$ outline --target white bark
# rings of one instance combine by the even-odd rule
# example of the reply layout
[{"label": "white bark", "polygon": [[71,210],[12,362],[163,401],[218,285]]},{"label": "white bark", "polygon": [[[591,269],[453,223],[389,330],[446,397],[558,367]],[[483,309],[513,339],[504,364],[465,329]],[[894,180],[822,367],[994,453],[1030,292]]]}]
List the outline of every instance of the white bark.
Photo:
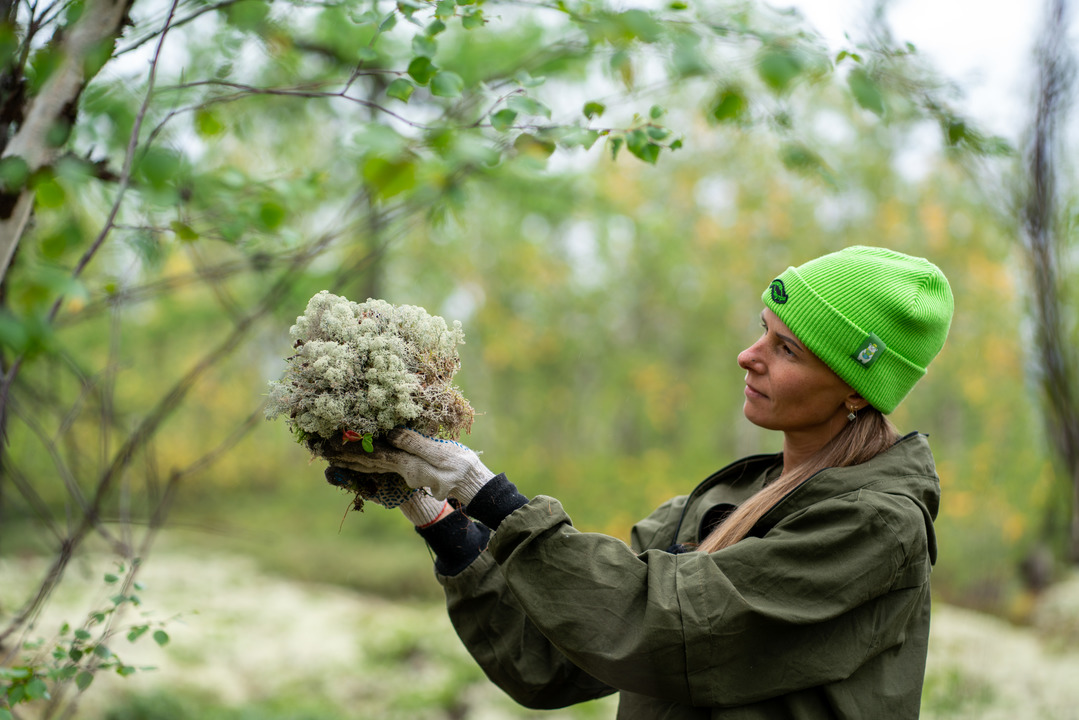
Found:
[{"label": "white bark", "polygon": [[[124,20],[133,0],[88,0],[80,17],[66,32],[60,48],[62,60],[59,66],[48,79],[37,95],[30,99],[22,123],[3,153],[4,157],[17,156],[22,158],[32,172],[51,162],[56,154],[56,148],[50,147],[46,139],[49,132],[78,98],[87,81],[83,71],[85,59],[100,43],[110,41],[119,36]],[[22,188],[9,218],[0,218],[0,283],[5,276],[16,248],[22,237],[33,209],[34,194],[30,188]]]}]

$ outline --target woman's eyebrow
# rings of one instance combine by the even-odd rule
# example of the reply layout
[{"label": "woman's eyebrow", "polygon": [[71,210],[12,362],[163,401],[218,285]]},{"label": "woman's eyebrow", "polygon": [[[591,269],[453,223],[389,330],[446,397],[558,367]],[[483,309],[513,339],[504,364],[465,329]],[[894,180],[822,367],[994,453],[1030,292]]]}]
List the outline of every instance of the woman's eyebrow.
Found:
[{"label": "woman's eyebrow", "polygon": [[[787,336],[777,332],[776,335],[786,343],[791,345],[798,350],[802,352],[803,348],[797,340],[792,337]],[[761,321],[767,331],[768,329],[768,325],[763,310],[761,316]]]},{"label": "woman's eyebrow", "polygon": [[779,333],[776,333],[778,337],[788,344],[793,346],[796,350],[802,351],[803,349],[801,345],[793,338]]}]

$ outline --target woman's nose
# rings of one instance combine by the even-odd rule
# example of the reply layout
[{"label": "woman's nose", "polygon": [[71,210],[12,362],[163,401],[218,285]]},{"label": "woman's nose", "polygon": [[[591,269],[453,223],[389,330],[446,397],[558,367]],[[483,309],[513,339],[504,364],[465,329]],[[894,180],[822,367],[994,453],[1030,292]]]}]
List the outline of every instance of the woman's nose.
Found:
[{"label": "woman's nose", "polygon": [[738,364],[742,369],[747,370],[760,371],[759,343],[755,343],[738,354],[737,358]]}]

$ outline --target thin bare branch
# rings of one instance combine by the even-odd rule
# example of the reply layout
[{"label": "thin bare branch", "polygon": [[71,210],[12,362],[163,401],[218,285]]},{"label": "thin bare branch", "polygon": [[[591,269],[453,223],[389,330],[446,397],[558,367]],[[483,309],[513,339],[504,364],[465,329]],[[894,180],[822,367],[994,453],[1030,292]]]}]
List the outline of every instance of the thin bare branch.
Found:
[{"label": "thin bare branch", "polygon": [[[79,260],[72,272],[72,278],[78,278],[99,250],[109,235],[130,182],[132,166],[142,125],[152,99],[161,52],[179,0],[173,0],[159,38],[151,64],[145,96],[137,114],[131,131],[115,199],[104,224],[98,235]],[[54,320],[64,299],[61,295],[54,304],[49,316],[50,320]]]},{"label": "thin bare branch", "polygon": [[87,501],[76,479],[72,474],[67,464],[60,454],[55,442],[30,413],[23,412],[19,403],[13,402],[12,407],[13,415],[19,418],[38,439],[41,445],[52,461],[69,497],[76,503],[82,512],[87,511]]}]

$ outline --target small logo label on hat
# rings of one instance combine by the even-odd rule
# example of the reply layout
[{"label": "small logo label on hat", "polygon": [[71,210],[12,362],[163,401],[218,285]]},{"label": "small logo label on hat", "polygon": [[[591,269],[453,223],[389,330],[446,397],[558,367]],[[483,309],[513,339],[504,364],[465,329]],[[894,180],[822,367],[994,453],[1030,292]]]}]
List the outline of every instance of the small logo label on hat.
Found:
[{"label": "small logo label on hat", "polygon": [[886,348],[885,344],[874,334],[870,333],[863,342],[855,353],[851,357],[866,368],[870,367],[883,353]]},{"label": "small logo label on hat", "polygon": [[770,286],[771,299],[777,304],[784,304],[788,301],[788,296],[783,283],[779,278],[773,280]]}]

